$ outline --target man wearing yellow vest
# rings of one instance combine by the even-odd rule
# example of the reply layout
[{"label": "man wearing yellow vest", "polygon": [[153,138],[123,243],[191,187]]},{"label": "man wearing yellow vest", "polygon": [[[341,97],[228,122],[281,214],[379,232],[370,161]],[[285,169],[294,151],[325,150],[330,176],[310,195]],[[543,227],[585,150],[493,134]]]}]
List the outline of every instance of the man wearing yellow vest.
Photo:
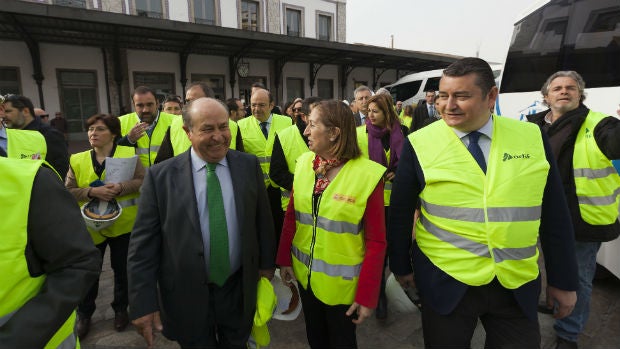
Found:
[{"label": "man wearing yellow vest", "polygon": [[134,91],[132,96],[135,112],[118,117],[121,122],[121,132],[123,136],[117,143],[119,145],[132,147],[136,148],[136,153],[145,168],[150,167],[154,162],[166,132],[172,122],[177,116],[158,111],[159,104],[154,90],[145,86],[139,86]]},{"label": "man wearing yellow vest", "polygon": [[295,114],[295,124],[277,132],[273,147],[269,175],[272,181],[280,186],[282,210],[285,212],[288,206],[293,183],[295,167],[297,158],[302,154],[309,151],[308,144],[308,138],[303,134],[307,124],[307,118],[313,107],[321,101],[321,97],[310,97],[303,100],[299,100],[292,105],[292,109]]},{"label": "man wearing yellow vest", "polygon": [[596,268],[596,256],[602,242],[616,239],[620,232],[618,213],[620,178],[609,159],[620,159],[620,120],[602,113],[590,110],[583,104],[585,83],[582,77],[576,71],[558,71],[550,76],[544,84],[541,90],[544,102],[550,109],[528,117],[529,121],[539,125],[549,138],[552,149],[560,171],[575,232],[575,249],[578,266],[579,287],[575,309],[569,317],[557,320],[554,326],[557,334],[558,348],[577,348],[577,340],[588,319],[592,282]]},{"label": "man wearing yellow vest", "polygon": [[[486,347],[494,348],[505,347],[540,348],[540,333],[537,314],[540,280],[537,242],[539,238],[544,252],[548,283],[547,292],[548,300],[554,304],[557,318],[568,316],[576,302],[577,272],[572,236],[573,231],[557,167],[547,140],[534,125],[490,114],[498,93],[490,65],[479,58],[465,58],[455,62],[444,71],[439,87],[439,109],[442,119],[410,135],[403,148],[392,191],[388,235],[390,267],[403,287],[418,287],[422,303],[422,321],[425,346],[430,347],[469,347],[476,324],[480,319],[486,331]],[[420,219],[416,223],[416,236],[412,243],[411,233],[414,213],[419,199],[420,205]]]},{"label": "man wearing yellow vest", "polygon": [[288,117],[272,113],[271,111],[274,106],[273,98],[268,90],[262,89],[257,89],[251,96],[251,105],[252,115],[243,119],[239,120],[238,124],[242,139],[245,151],[258,157],[262,170],[271,208],[273,221],[277,238],[280,234],[284,217],[283,212],[281,209],[280,190],[276,183],[272,181],[269,176],[271,158],[276,132],[280,131],[292,125],[292,120]]},{"label": "man wearing yellow vest", "polygon": [[0,200],[2,243],[0,249],[0,348],[74,348],[79,347],[74,330],[76,307],[99,274],[101,259],[88,234],[78,207],[73,198],[65,189],[57,173],[42,166],[43,160],[29,161],[0,157]]},{"label": "man wearing yellow vest", "polygon": [[[162,142],[161,146],[157,154],[155,161],[157,163],[178,155],[184,152],[190,148],[191,143],[183,127],[183,121],[182,116],[174,119]],[[203,97],[215,98],[215,95],[212,89],[205,82],[200,81],[189,84],[185,98],[186,107],[193,100]],[[229,127],[232,138],[230,148],[235,150],[244,151],[243,146],[237,124],[233,120],[229,119]]]}]

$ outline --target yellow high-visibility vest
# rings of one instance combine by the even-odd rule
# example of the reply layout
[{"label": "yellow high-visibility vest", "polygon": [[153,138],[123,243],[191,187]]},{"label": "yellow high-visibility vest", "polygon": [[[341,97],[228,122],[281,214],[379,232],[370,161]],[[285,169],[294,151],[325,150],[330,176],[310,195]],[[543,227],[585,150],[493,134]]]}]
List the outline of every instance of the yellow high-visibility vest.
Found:
[{"label": "yellow high-visibility vest", "polygon": [[[277,132],[280,143],[284,154],[288,169],[291,174],[294,174],[296,162],[297,158],[302,154],[309,151],[308,147],[299,131],[299,128],[294,124],[282,130]],[[282,208],[285,212],[288,205],[291,192],[280,186],[281,194],[281,200]]]},{"label": "yellow high-visibility vest", "polygon": [[423,253],[439,268],[462,283],[473,286],[485,285],[496,277],[505,288],[514,289],[536,278],[539,272],[537,262],[539,253],[536,245],[540,223],[542,199],[550,166],[547,161],[540,129],[535,125],[493,115],[493,130],[486,176],[463,143],[450,127],[443,121],[436,122],[407,137],[415,149],[425,178],[425,186],[420,194],[421,206],[421,218],[416,224],[416,241]]},{"label": "yellow high-visibility vest", "polygon": [[[150,137],[146,133],[137,140],[137,146],[135,149],[135,154],[139,156],[140,160],[145,168],[149,167],[153,164],[166,132],[173,120],[178,116],[161,112],[159,112],[157,123]],[[125,137],[135,125],[141,121],[135,112],[118,117],[121,123],[121,134]]]}]

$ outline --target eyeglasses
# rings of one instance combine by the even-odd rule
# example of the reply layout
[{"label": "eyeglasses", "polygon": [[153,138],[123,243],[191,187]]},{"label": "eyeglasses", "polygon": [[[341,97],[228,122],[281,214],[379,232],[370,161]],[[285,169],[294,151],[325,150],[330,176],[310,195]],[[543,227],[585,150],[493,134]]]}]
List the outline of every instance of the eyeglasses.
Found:
[{"label": "eyeglasses", "polygon": [[302,112],[302,108],[292,108],[291,110],[296,113],[301,112]]},{"label": "eyeglasses", "polygon": [[88,132],[104,132],[108,130],[109,130],[109,128],[101,126],[96,127],[92,127],[92,126],[88,128]]}]

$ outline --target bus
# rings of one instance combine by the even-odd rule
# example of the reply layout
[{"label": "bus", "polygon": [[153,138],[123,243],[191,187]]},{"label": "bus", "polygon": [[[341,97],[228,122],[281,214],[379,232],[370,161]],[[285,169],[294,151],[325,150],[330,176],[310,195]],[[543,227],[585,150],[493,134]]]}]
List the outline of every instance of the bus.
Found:
[{"label": "bus", "polygon": [[[384,87],[390,91],[390,92],[394,101],[403,101],[403,106],[410,105],[416,105],[420,100],[424,99],[426,91],[439,91],[439,81],[443,73],[443,69],[438,69],[410,74],[403,77],[394,83]],[[499,78],[502,68],[502,64],[491,64],[495,78]]]},{"label": "bus", "polygon": [[[515,25],[513,34],[501,76],[500,91],[496,112],[501,115],[524,120],[530,115],[547,109],[542,102],[541,87],[549,76],[558,70],[574,70],[581,74],[586,84],[584,104],[593,110],[615,116],[620,102],[620,0],[552,0],[541,2],[535,9],[518,20]],[[620,279],[620,238],[603,244],[596,261]]]}]

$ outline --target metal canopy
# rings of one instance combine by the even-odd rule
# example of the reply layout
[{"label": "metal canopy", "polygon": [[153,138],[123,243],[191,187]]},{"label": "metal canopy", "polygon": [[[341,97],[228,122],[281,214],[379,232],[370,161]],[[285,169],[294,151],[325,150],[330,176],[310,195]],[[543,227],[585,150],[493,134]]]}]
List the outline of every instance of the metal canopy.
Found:
[{"label": "metal canopy", "polygon": [[237,29],[208,25],[142,17],[62,6],[33,3],[16,0],[2,0],[0,7],[0,39],[40,43],[49,43],[110,48],[121,48],[234,57],[269,59],[278,59],[288,62],[299,62],[340,65],[352,68],[359,67],[370,67],[380,69],[396,69],[403,72],[415,72],[443,68],[460,57],[451,55],[426,53],[353,44],[348,44]]}]

